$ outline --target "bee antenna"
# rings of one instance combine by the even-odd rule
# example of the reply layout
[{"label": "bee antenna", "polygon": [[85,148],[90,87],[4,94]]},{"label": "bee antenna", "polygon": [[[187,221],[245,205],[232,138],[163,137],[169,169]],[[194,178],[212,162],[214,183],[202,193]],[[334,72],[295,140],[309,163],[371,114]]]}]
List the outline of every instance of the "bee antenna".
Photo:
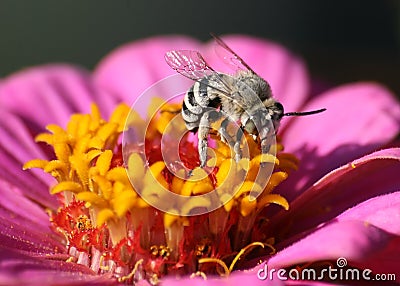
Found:
[{"label": "bee antenna", "polygon": [[303,112],[294,112],[284,113],[283,116],[304,116],[320,113],[326,111],[326,108],[324,108],[320,109],[311,111]]}]

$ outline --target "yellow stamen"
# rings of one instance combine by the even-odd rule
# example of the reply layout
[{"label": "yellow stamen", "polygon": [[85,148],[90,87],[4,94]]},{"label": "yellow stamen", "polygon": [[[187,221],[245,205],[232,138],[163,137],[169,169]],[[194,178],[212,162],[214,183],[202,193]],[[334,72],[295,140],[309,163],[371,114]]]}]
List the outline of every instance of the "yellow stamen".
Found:
[{"label": "yellow stamen", "polygon": [[92,192],[86,191],[88,192],[81,192],[76,194],[76,198],[79,200],[90,203],[92,205],[96,206],[100,208],[104,208],[108,206],[107,201],[100,196]]},{"label": "yellow stamen", "polygon": [[102,225],[108,221],[115,218],[115,213],[110,209],[107,208],[103,208],[98,212],[97,217],[97,226],[101,226]]},{"label": "yellow stamen", "polygon": [[233,207],[234,206],[236,202],[232,197],[231,195],[227,194],[223,194],[221,195],[220,196],[220,201],[222,202],[224,209],[228,212],[230,212]]},{"label": "yellow stamen", "polygon": [[99,174],[104,176],[109,169],[111,164],[111,161],[113,154],[111,150],[105,150],[98,158],[96,164],[97,169],[98,167],[99,173]]},{"label": "yellow stamen", "polygon": [[90,161],[89,160],[86,156],[78,155],[79,154],[70,156],[69,160],[71,164],[71,166],[74,170],[84,188],[86,188],[89,184],[89,173],[88,175]]},{"label": "yellow stamen", "polygon": [[53,160],[49,162],[48,162],[46,166],[42,169],[47,173],[58,172],[60,172],[65,175],[67,174],[68,166],[63,162],[59,160]]},{"label": "yellow stamen", "polygon": [[133,269],[128,275],[118,278],[118,282],[124,282],[128,280],[133,278],[133,277],[137,271],[139,267],[143,262],[145,260],[141,259],[139,260],[135,263],[135,265]]},{"label": "yellow stamen", "polygon": [[261,186],[256,183],[252,181],[245,181],[243,184],[239,185],[237,189],[238,189],[235,193],[235,198],[239,198],[239,197],[249,193],[251,192],[260,193],[262,192],[262,190]]},{"label": "yellow stamen", "polygon": [[257,206],[260,208],[261,208],[271,203],[273,203],[281,206],[286,210],[290,209],[289,208],[289,204],[286,199],[278,194],[268,194],[264,196],[257,202]]},{"label": "yellow stamen", "polygon": [[186,215],[190,214],[190,211],[195,208],[200,207],[204,207],[206,208],[210,206],[211,202],[207,199],[203,197],[196,197],[198,198],[192,197],[187,203],[183,205],[182,210],[182,214]]},{"label": "yellow stamen", "polygon": [[134,153],[129,156],[128,165],[129,177],[133,179],[134,179],[134,184],[142,186],[142,182],[141,178],[143,178],[145,174],[144,162],[142,158],[139,154],[135,153]]},{"label": "yellow stamen", "polygon": [[51,145],[53,144],[53,140],[54,136],[51,134],[46,133],[42,133],[40,134],[35,137],[35,142],[40,142],[45,143],[49,145]]},{"label": "yellow stamen", "polygon": [[[117,197],[114,191],[121,190],[118,194],[123,194],[122,198],[128,200],[136,197],[123,167],[112,167],[113,152],[116,148],[117,140],[124,127],[125,119],[130,110],[128,106],[122,104],[118,106],[111,116],[109,122],[101,118],[97,105],[92,105],[90,114],[74,114],[67,126],[66,130],[54,124],[47,125],[47,130],[51,132],[40,134],[36,137],[36,141],[43,142],[53,146],[57,159],[52,161],[42,160],[33,160],[26,163],[23,169],[40,168],[54,176],[59,182],[49,191],[54,194],[63,192],[67,198],[66,202],[72,201],[74,194],[76,199],[86,202],[87,206],[95,206],[97,210],[93,212],[93,216],[101,224],[112,218],[121,217],[134,205],[145,206],[141,200],[127,201]],[[99,215],[95,212],[102,208],[106,208],[104,212]]]},{"label": "yellow stamen", "polygon": [[[141,207],[138,205],[138,199],[136,193],[132,190],[127,189],[129,190],[124,190],[123,192],[119,192],[111,202],[112,206],[118,217],[123,217],[125,214],[136,206],[137,206]],[[147,204],[144,206],[148,206]]]},{"label": "yellow stamen", "polygon": [[130,185],[130,182],[128,176],[127,178],[126,169],[123,167],[115,167],[111,169],[106,173],[106,178],[111,181],[120,182],[126,185]]},{"label": "yellow stamen", "polygon": [[277,157],[280,159],[288,160],[291,161],[297,165],[298,163],[299,165],[299,159],[297,157],[290,153],[285,153],[279,152],[281,153],[277,153]]},{"label": "yellow stamen", "polygon": [[247,158],[242,158],[239,162],[239,164],[238,162],[239,168],[240,168],[247,172],[249,171],[250,167],[251,163],[250,165],[250,160]]},{"label": "yellow stamen", "polygon": [[82,191],[82,185],[78,183],[71,181],[64,181],[59,183],[52,188],[50,192],[52,194],[56,194],[62,192],[67,191],[75,193],[80,193],[78,192]]},{"label": "yellow stamen", "polygon": [[[175,176],[173,177],[171,187],[171,191],[177,194],[181,194],[181,192],[185,183],[185,181],[186,180],[182,179],[184,171],[183,169],[181,173],[180,171],[179,177]],[[183,196],[183,191],[182,194]]]},{"label": "yellow stamen", "polygon": [[159,176],[164,169],[165,167],[165,163],[161,161],[159,161],[150,166],[149,170],[150,171],[145,174],[144,179],[145,184],[153,183],[154,182],[154,178],[159,178]]},{"label": "yellow stamen", "polygon": [[288,172],[292,170],[297,170],[298,168],[298,166],[294,162],[287,160],[281,160],[279,164],[279,167],[280,169],[285,171]]},{"label": "yellow stamen", "polygon": [[218,173],[216,174],[217,186],[220,186],[225,183],[229,183],[236,174],[237,169],[236,162],[232,159],[227,159],[223,161],[219,167]]},{"label": "yellow stamen", "polygon": [[182,196],[186,196],[202,194],[210,192],[214,190],[214,188],[208,177],[207,173],[202,169],[201,168],[197,168],[195,169],[194,169],[191,177],[185,182],[184,182],[182,187],[180,193]]},{"label": "yellow stamen", "polygon": [[286,179],[287,179],[288,175],[286,172],[273,172],[269,180],[265,189],[265,193],[269,193],[282,182]]},{"label": "yellow stamen", "polygon": [[229,273],[231,272],[238,261],[243,257],[246,252],[257,246],[264,248],[265,245],[263,243],[259,242],[254,242],[250,244],[241,249],[237,255],[235,257],[231,263],[229,267]]},{"label": "yellow stamen", "polygon": [[241,215],[245,217],[246,216],[253,212],[256,209],[257,205],[257,201],[256,199],[249,196],[245,196],[240,202],[240,211]]},{"label": "yellow stamen", "polygon": [[50,124],[46,126],[46,129],[51,132],[51,133],[55,135],[55,134],[64,135],[61,137],[65,140],[62,141],[66,141],[68,138],[66,131],[61,127],[55,124]]},{"label": "yellow stamen", "polygon": [[[175,221],[179,220],[180,217],[176,215],[174,215],[170,213],[165,213],[164,216],[164,224],[165,228],[169,228]],[[176,210],[171,210],[171,212],[176,212]]]},{"label": "yellow stamen", "polygon": [[131,110],[130,110],[129,106],[128,106],[124,104],[119,104],[112,114],[110,118],[109,122],[114,123],[117,125],[117,132],[119,133],[123,131],[124,129],[126,119],[128,115]]},{"label": "yellow stamen", "polygon": [[23,170],[31,169],[34,168],[38,168],[43,169],[47,166],[48,162],[47,160],[38,159],[34,159],[27,162],[23,165]]},{"label": "yellow stamen", "polygon": [[253,162],[251,163],[258,166],[262,163],[266,163],[279,164],[279,161],[274,155],[270,154],[260,154],[253,158],[251,162]]},{"label": "yellow stamen", "polygon": [[221,266],[224,271],[224,273],[220,275],[223,277],[228,277],[230,273],[230,271],[226,264],[222,260],[215,258],[200,258],[198,261],[199,264],[210,263],[214,263],[220,266]]}]

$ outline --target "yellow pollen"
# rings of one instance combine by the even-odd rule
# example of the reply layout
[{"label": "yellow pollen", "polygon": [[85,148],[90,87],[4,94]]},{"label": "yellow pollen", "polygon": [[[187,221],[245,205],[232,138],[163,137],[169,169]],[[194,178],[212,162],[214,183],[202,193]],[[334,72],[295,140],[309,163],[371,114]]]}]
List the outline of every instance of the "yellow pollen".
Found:
[{"label": "yellow pollen", "polygon": [[92,225],[90,221],[87,216],[83,215],[82,215],[78,217],[77,228],[82,231],[92,229]]}]

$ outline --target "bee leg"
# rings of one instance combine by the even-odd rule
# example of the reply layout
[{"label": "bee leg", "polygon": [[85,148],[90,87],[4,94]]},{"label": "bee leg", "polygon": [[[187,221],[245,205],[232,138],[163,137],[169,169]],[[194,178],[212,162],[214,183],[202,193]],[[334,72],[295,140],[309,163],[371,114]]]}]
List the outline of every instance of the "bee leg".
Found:
[{"label": "bee leg", "polygon": [[[270,141],[269,137],[266,137],[261,140],[261,150],[262,154],[267,154],[269,152],[271,145],[271,139]],[[268,163],[263,162],[261,163],[261,167],[263,167]]]},{"label": "bee leg", "polygon": [[240,146],[243,135],[243,131],[242,127],[240,127],[237,132],[236,135],[236,139],[233,147],[235,154],[235,161],[238,162],[239,162],[242,157],[242,153],[241,146]]},{"label": "bee leg", "polygon": [[207,156],[208,141],[207,141],[210,130],[211,124],[221,118],[221,113],[214,110],[211,110],[204,113],[201,118],[200,121],[198,132],[198,149],[200,160],[200,167],[203,168],[206,166]]},{"label": "bee leg", "polygon": [[261,148],[262,154],[264,154],[268,153],[268,152],[270,148],[270,142],[266,139],[268,138],[264,138],[261,142]]},{"label": "bee leg", "polygon": [[232,139],[230,135],[228,133],[226,129],[230,121],[229,116],[222,121],[222,122],[218,131],[220,133],[221,141],[230,145],[232,145],[231,140],[232,142]]}]

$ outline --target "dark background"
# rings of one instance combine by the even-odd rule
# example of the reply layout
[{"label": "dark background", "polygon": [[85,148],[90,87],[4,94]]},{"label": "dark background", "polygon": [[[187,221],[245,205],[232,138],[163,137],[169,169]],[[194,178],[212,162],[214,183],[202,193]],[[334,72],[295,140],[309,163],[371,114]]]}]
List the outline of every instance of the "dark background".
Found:
[{"label": "dark background", "polygon": [[175,1],[93,0],[78,1],[56,0],[0,0],[0,76],[4,76],[24,67],[49,62],[72,62],[91,68],[107,53],[118,45],[133,40],[158,34],[187,34],[202,40],[208,40],[210,30],[218,34],[235,33],[243,33],[271,39],[285,45],[305,59],[313,76],[333,84],[362,80],[375,80],[385,84],[399,95],[400,91],[399,69],[400,65],[400,1],[394,0],[359,1],[351,0],[326,1],[322,0],[286,0],[262,1],[234,0],[228,1],[206,0],[199,1],[179,0]]}]

